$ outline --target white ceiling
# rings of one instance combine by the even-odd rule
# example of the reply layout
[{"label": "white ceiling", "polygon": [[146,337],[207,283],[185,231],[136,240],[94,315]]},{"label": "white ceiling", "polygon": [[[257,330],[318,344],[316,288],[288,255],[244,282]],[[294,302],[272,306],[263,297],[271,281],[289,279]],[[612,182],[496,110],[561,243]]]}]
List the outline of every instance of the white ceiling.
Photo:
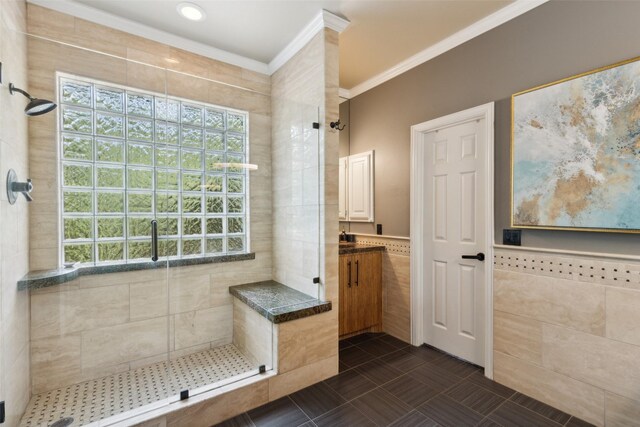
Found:
[{"label": "white ceiling", "polygon": [[[268,65],[323,9],[352,22],[340,36],[340,86],[349,89],[362,84],[473,24],[509,5],[514,0],[246,0],[185,0],[199,5],[206,11],[207,17],[203,22],[189,22],[177,14],[175,6],[183,0],[74,0],[79,3],[161,31]],[[65,3],[69,4],[70,0],[47,0],[48,4]]]}]

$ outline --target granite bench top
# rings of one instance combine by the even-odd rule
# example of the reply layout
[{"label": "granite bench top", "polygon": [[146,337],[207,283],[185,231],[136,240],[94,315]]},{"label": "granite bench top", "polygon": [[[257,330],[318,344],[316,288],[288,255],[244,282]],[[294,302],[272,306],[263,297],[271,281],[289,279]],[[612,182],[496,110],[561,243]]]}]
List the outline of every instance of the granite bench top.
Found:
[{"label": "granite bench top", "polygon": [[272,280],[233,286],[229,287],[229,292],[241,301],[275,324],[281,323],[329,311],[332,307],[331,301],[322,301],[277,282]]},{"label": "granite bench top", "polygon": [[386,249],[384,245],[371,245],[355,243],[342,243],[342,241],[339,245],[339,255],[351,254],[367,252],[378,251],[383,251]]},{"label": "granite bench top", "polygon": [[177,259],[169,260],[161,260],[157,262],[135,262],[124,264],[109,264],[93,266],[83,266],[30,272],[18,281],[18,290],[35,289],[59,285],[73,280],[81,276],[113,273],[142,270],[172,267],[187,266],[203,264],[239,261],[255,259],[255,253],[244,253],[242,254],[235,254]]}]

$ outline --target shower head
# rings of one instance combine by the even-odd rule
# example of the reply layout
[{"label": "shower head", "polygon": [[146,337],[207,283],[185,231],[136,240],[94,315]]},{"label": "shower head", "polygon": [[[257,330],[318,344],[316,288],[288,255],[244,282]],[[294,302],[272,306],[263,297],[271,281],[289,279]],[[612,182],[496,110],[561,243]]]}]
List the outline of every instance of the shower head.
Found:
[{"label": "shower head", "polygon": [[58,106],[54,102],[47,100],[35,98],[25,91],[14,86],[13,83],[10,83],[9,88],[10,94],[17,92],[22,94],[30,100],[24,110],[26,115],[31,116],[36,116],[40,115],[45,114],[55,109]]}]

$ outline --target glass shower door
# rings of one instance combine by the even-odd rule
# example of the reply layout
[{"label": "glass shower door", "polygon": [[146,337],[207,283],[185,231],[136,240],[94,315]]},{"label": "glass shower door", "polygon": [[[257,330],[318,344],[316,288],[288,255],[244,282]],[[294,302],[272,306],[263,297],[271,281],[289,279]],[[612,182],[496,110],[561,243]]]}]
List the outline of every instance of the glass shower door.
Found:
[{"label": "glass shower door", "polygon": [[[31,399],[21,425],[48,425],[66,418],[72,426],[128,418],[132,412],[166,404],[170,337],[169,295],[166,256],[153,263],[152,221],[158,221],[159,251],[163,250],[161,228],[166,227],[167,214],[156,209],[156,151],[164,144],[158,142],[155,99],[165,99],[165,69],[37,37],[29,37],[33,82],[43,93],[53,93],[59,106],[56,112],[41,118],[33,127],[31,168],[35,187],[50,190],[37,192],[31,207],[31,222],[38,226],[38,233],[31,233],[30,244],[53,262],[41,268],[77,270],[78,277],[68,282],[30,291]],[[58,240],[58,247],[42,240],[42,235]]]},{"label": "glass shower door", "polygon": [[[262,159],[268,159],[270,146],[264,138],[251,139],[253,129],[249,111],[245,110],[244,90],[213,80],[174,71],[167,71],[167,92],[170,101],[179,104],[180,141],[177,147],[180,164],[179,207],[179,226],[182,239],[179,254],[183,261],[197,265],[169,267],[169,309],[172,335],[170,352],[169,375],[171,379],[170,395],[173,400],[202,393],[259,374],[259,365],[272,365],[271,350],[272,325],[264,325],[260,334],[267,360],[250,360],[239,348],[239,325],[229,287],[250,281],[269,278],[253,274],[257,261],[250,256],[254,249],[253,230],[263,236],[266,230],[251,215],[253,188],[260,188],[256,204],[261,216],[265,215],[264,204],[269,176],[269,165]],[[261,258],[270,248],[262,238],[258,243]]]}]

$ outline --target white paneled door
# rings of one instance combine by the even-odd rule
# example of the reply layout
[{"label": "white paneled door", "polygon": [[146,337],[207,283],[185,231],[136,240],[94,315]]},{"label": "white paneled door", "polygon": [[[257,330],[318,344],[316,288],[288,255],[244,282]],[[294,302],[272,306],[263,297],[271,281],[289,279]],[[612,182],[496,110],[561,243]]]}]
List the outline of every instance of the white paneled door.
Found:
[{"label": "white paneled door", "polygon": [[486,216],[488,195],[486,186],[487,162],[486,119],[465,122],[425,133],[423,139],[422,159],[424,168],[423,180],[424,198],[424,237],[423,241],[424,283],[424,338],[427,343],[473,363],[484,366],[485,306],[485,266],[484,253],[487,247]]}]

